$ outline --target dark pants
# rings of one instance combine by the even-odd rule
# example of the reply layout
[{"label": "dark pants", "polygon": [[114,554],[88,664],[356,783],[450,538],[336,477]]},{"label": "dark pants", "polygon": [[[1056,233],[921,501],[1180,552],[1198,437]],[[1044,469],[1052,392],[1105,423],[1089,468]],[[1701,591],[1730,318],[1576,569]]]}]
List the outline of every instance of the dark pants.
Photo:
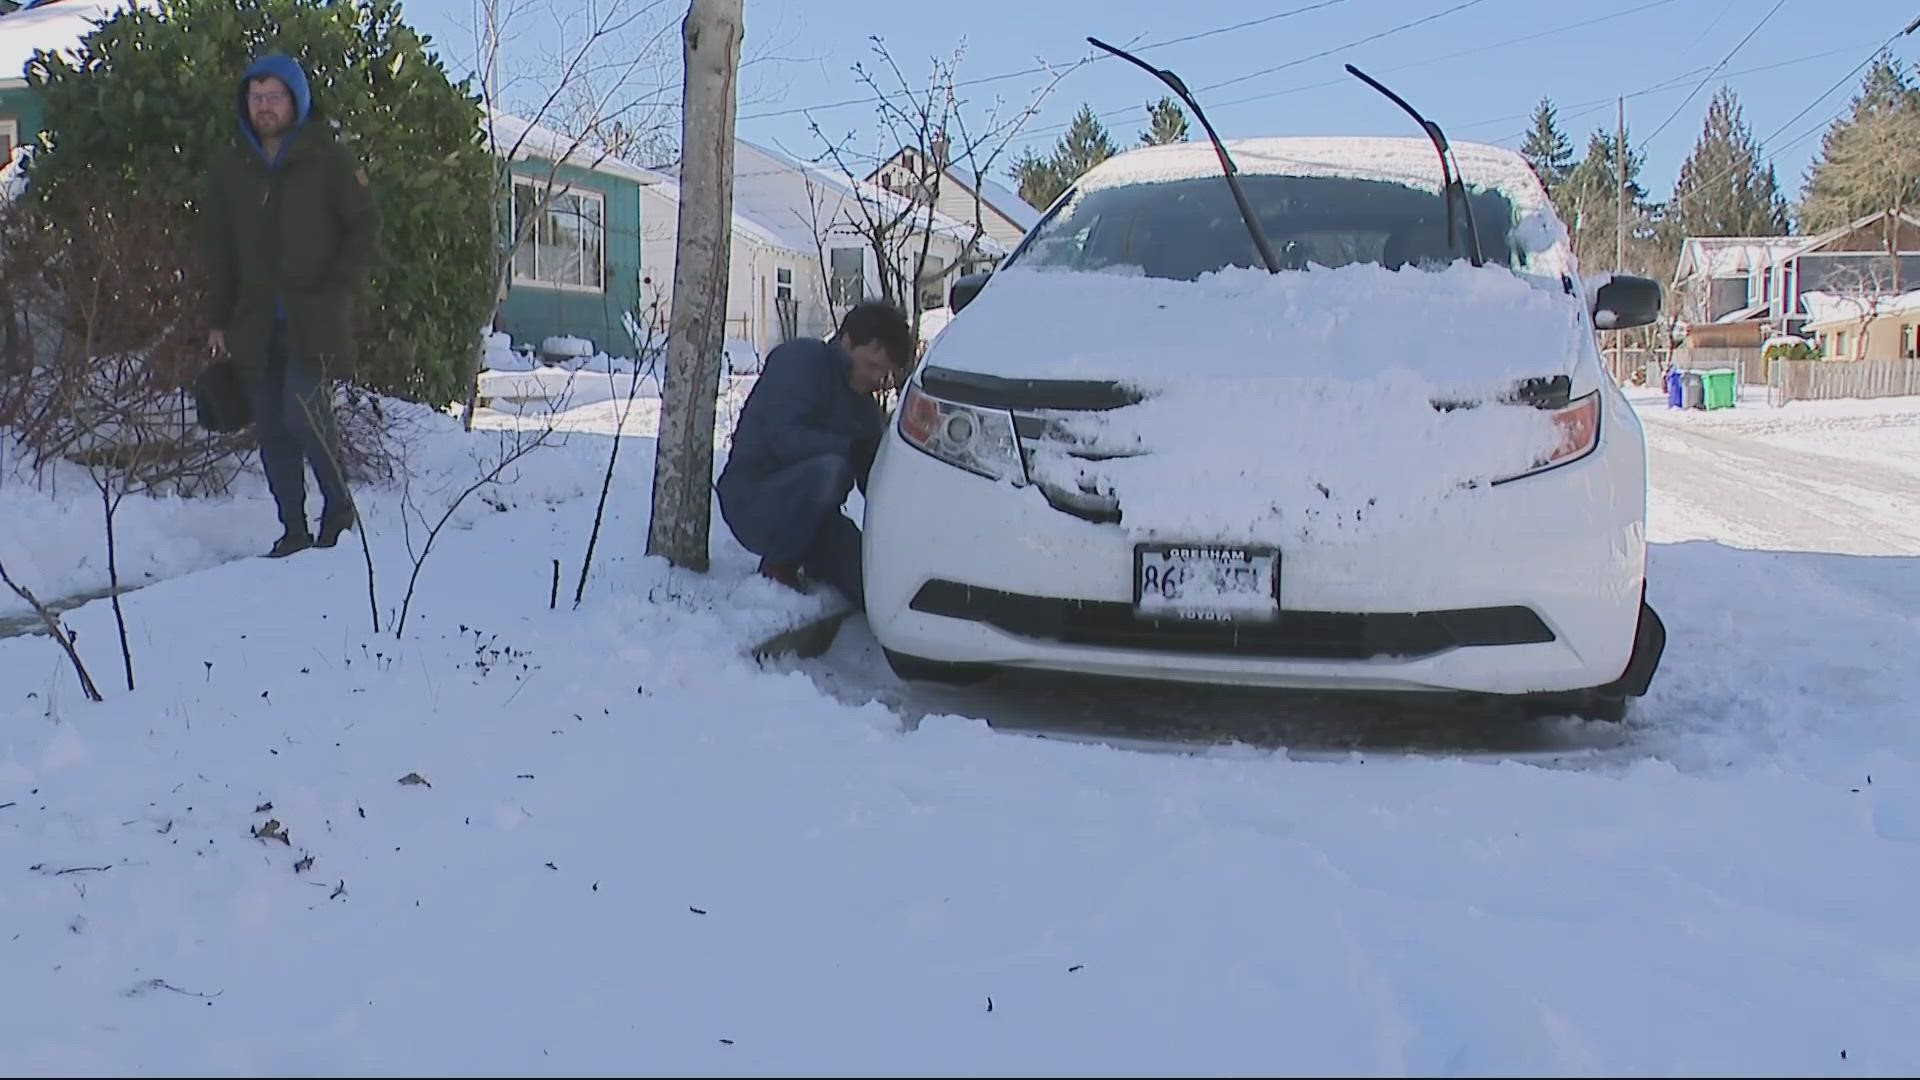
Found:
[{"label": "dark pants", "polygon": [[720,510],[732,532],[745,548],[769,561],[799,566],[806,574],[834,586],[858,608],[864,606],[860,528],[840,511],[856,480],[848,458],[831,454],[805,460],[762,478],[748,480],[729,476],[719,491]]},{"label": "dark pants", "polygon": [[352,502],[342,467],[342,454],[329,389],[314,373],[290,361],[285,323],[277,324],[270,340],[264,377],[252,387],[256,437],[264,470],[283,525],[292,533],[310,532],[305,513],[305,467],[311,467],[323,500],[323,514],[343,515],[351,512]]}]

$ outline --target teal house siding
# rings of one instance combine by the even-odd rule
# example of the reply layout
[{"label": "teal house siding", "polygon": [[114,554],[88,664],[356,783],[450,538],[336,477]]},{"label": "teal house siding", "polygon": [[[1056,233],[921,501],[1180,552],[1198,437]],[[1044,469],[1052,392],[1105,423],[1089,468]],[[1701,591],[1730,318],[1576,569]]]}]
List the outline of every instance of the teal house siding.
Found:
[{"label": "teal house siding", "polygon": [[[621,176],[564,165],[555,170],[550,162],[536,158],[513,162],[514,192],[510,197],[510,221],[528,210],[549,180],[560,192],[531,236],[515,253],[513,272],[497,329],[508,334],[517,346],[539,348],[548,337],[574,337],[590,341],[596,350],[616,356],[632,356],[634,349],[624,318],[638,306],[641,270],[641,189],[639,183]],[[596,245],[603,269],[596,283],[592,270]],[[599,217],[597,245],[593,238],[595,217]]]},{"label": "teal house siding", "polygon": [[17,143],[34,143],[43,128],[43,109],[37,94],[28,86],[0,87],[0,120],[12,121],[17,136]]}]

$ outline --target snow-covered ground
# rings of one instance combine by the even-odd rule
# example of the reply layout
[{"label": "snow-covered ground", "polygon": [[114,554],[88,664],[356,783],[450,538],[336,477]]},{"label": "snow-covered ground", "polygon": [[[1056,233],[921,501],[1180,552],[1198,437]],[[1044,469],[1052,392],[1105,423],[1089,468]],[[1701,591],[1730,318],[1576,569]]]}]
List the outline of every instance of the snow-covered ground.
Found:
[{"label": "snow-covered ground", "polygon": [[[476,495],[435,542],[399,641],[390,632],[411,568],[397,491],[364,493],[385,634],[372,633],[359,542],[282,561],[251,559],[277,533],[263,485],[250,480],[232,501],[127,507],[123,542],[148,586],[125,597],[138,690],[125,690],[109,605],[93,601],[67,615],[107,703],[84,702],[63,656],[44,636],[0,639],[0,1074],[235,1073],[1579,1073],[1908,1074],[1920,1068],[1920,946],[1912,912],[1920,868],[1920,480],[1913,457],[1920,402],[1839,403],[1680,414],[1641,394],[1653,449],[1653,599],[1672,633],[1664,671],[1627,725],[1528,725],[1221,695],[1074,689],[910,691],[886,675],[857,619],[820,661],[751,662],[746,643],[819,607],[752,577],[753,560],[717,528],[713,572],[683,575],[643,556],[656,403],[636,404],[583,604],[570,603],[604,468],[611,400],[568,419],[566,442],[524,460],[513,483]],[[0,481],[0,558],[44,595],[101,584],[85,483],[48,495]],[[433,517],[517,420],[491,411],[473,437],[422,418],[412,499]]]}]

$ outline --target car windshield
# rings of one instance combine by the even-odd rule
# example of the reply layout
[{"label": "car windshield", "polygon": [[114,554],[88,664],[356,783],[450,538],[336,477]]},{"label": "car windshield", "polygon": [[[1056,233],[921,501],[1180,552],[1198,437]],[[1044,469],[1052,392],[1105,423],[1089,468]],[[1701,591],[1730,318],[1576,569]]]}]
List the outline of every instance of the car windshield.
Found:
[{"label": "car windshield", "polygon": [[[1008,262],[1008,267],[1133,271],[1152,277],[1187,280],[1231,266],[1265,268],[1223,176],[1207,176],[1168,182],[1143,182],[1076,193],[1056,214],[1042,223]],[[1359,178],[1241,174],[1240,182],[1283,269],[1373,263],[1396,269],[1409,265],[1443,265],[1459,257],[1446,241],[1446,202],[1439,193],[1389,181]],[[1499,191],[1473,191],[1473,212],[1485,262],[1523,271],[1527,255],[1513,243],[1514,208]]]}]

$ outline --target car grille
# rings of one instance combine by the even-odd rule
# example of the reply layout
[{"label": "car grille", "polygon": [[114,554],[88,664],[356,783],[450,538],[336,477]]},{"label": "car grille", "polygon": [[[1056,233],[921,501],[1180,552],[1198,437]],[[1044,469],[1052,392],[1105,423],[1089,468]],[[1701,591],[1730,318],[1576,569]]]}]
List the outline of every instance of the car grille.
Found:
[{"label": "car grille", "polygon": [[910,605],[914,611],[990,625],[1016,636],[1082,646],[1233,656],[1335,660],[1424,657],[1461,647],[1551,643],[1556,637],[1533,609],[1517,606],[1421,612],[1365,613],[1288,610],[1272,624],[1230,624],[1139,618],[1129,603],[1031,596],[934,579],[921,588]]}]

